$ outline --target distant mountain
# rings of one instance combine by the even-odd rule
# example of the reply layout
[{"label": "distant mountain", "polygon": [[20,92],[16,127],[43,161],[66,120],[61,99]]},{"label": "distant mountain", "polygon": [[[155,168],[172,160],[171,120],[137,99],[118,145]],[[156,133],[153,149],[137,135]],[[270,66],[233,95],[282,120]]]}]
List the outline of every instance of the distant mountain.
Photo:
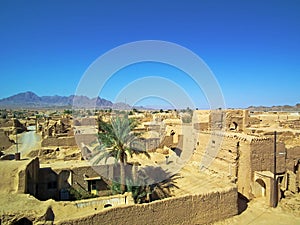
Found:
[{"label": "distant mountain", "polygon": [[21,93],[11,96],[7,98],[0,99],[0,107],[15,108],[37,108],[60,107],[72,107],[74,102],[78,107],[93,108],[96,106],[98,108],[112,108],[114,104],[110,101],[99,97],[95,98],[91,98],[84,96],[78,96],[72,95],[67,97],[65,96],[57,96],[59,95],[51,96],[43,96],[41,97],[32,92],[28,91],[28,92]]},{"label": "distant mountain", "polygon": [[249,106],[247,109],[251,111],[298,111],[299,113],[300,109],[300,103],[299,103],[294,106],[287,105],[279,106],[270,106],[272,107],[264,106]]}]

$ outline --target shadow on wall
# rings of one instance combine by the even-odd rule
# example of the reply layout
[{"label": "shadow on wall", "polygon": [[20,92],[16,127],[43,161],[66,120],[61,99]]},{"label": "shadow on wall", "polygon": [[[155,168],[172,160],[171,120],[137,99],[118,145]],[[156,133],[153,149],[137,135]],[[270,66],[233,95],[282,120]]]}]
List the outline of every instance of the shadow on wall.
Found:
[{"label": "shadow on wall", "polygon": [[53,211],[51,207],[48,207],[48,208],[45,215],[45,221],[52,221],[53,222],[55,218],[54,212]]},{"label": "shadow on wall", "polygon": [[46,200],[50,199],[59,200],[61,199],[61,190],[67,189],[71,186],[68,181],[68,179],[70,175],[70,171],[64,170],[63,170],[59,173],[54,172],[50,167],[48,168],[40,168],[39,171],[39,175],[38,173],[39,178],[37,198],[41,200]]},{"label": "shadow on wall", "polygon": [[177,148],[171,148],[172,152],[173,150],[177,156],[180,157],[182,152],[182,149],[175,147]]},{"label": "shadow on wall", "polygon": [[25,217],[22,218],[12,223],[12,225],[31,225],[34,223],[27,218]]},{"label": "shadow on wall", "polygon": [[248,203],[249,201],[245,196],[238,192],[238,215],[242,214],[248,207]]},{"label": "shadow on wall", "polygon": [[[148,200],[153,201],[162,199],[170,197],[172,197],[172,192],[170,191],[174,188],[179,189],[179,188],[176,184],[178,179],[180,178],[180,174],[178,173],[173,174],[169,172],[164,170],[160,167],[147,166],[147,167],[142,168],[139,172],[139,178],[141,181],[144,176],[146,179],[143,184],[148,190],[146,191],[151,194],[150,195]],[[147,183],[151,184],[152,185],[147,185]]]}]

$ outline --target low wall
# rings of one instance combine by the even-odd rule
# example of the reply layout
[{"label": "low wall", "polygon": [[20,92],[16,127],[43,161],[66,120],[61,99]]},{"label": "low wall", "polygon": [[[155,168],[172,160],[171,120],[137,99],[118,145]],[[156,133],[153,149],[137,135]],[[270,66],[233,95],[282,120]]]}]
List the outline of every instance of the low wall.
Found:
[{"label": "low wall", "polygon": [[133,203],[133,199],[132,201],[129,199],[130,197],[129,193],[128,195],[117,195],[105,197],[103,197],[95,199],[93,198],[94,199],[81,200],[75,203],[76,208],[93,207],[104,207],[104,205],[109,204],[113,206],[122,205]]},{"label": "low wall", "polygon": [[99,213],[77,219],[62,221],[55,221],[55,224],[65,225],[69,225],[110,224],[121,224],[123,225],[142,224],[205,224],[210,223],[230,217],[234,216],[238,213],[237,200],[237,188],[226,188],[221,191],[198,195],[191,195],[171,198],[153,202],[148,204],[121,206],[105,209]]},{"label": "low wall", "polygon": [[41,146],[43,147],[58,146],[56,147],[65,146],[77,146],[74,135],[71,137],[48,137],[42,140]]}]

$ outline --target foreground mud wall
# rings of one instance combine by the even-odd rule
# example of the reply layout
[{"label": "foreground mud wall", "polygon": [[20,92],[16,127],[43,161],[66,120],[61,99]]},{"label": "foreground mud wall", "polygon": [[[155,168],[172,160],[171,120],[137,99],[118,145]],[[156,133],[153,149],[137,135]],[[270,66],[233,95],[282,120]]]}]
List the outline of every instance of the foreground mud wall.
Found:
[{"label": "foreground mud wall", "polygon": [[122,224],[124,225],[141,224],[205,224],[210,223],[236,215],[238,211],[237,204],[237,192],[236,188],[226,188],[219,192],[215,192],[206,194],[185,196],[167,199],[150,203],[148,204],[123,206],[107,209],[96,214],[76,219],[61,221],[55,221],[55,224],[66,225],[113,224]]}]

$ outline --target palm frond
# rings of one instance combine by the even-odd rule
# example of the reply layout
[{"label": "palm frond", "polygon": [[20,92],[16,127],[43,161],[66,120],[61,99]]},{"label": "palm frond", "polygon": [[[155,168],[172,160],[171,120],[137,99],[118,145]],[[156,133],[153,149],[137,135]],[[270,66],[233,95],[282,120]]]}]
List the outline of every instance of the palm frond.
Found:
[{"label": "palm frond", "polygon": [[107,163],[107,160],[111,157],[115,158],[116,152],[115,153],[114,149],[109,149],[104,145],[99,145],[95,147],[93,151],[93,155],[92,155],[91,159],[93,163],[91,164],[96,165],[98,165],[100,161],[105,160],[105,163]]}]

